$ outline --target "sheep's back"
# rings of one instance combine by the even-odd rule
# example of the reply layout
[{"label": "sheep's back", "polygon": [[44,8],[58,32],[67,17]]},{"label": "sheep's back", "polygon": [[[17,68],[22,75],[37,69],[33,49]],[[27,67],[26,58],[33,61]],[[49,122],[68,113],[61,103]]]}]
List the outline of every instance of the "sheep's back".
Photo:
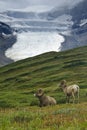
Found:
[{"label": "sheep's back", "polygon": [[56,101],[53,97],[47,96],[48,100],[51,105],[55,105],[56,103]]},{"label": "sheep's back", "polygon": [[79,90],[79,86],[75,84],[74,85],[68,86],[67,89],[67,93],[71,93],[72,92],[77,93]]}]

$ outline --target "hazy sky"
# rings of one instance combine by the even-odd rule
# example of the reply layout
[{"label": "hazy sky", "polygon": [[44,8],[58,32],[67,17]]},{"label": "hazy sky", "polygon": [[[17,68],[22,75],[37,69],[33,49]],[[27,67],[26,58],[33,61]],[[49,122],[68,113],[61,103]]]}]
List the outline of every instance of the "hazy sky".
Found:
[{"label": "hazy sky", "polygon": [[24,8],[28,6],[37,5],[42,5],[53,6],[54,7],[55,6],[68,5],[66,4],[71,5],[72,5],[77,3],[81,1],[84,1],[82,0],[0,0],[0,7],[1,11],[2,9],[17,8]]}]

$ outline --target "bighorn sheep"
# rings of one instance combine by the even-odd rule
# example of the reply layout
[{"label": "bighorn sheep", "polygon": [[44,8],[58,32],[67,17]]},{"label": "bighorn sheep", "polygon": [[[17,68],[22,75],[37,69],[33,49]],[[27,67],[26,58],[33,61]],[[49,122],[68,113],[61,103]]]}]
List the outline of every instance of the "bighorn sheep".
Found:
[{"label": "bighorn sheep", "polygon": [[45,95],[43,90],[42,89],[38,89],[35,95],[34,93],[34,96],[38,97],[40,102],[40,107],[51,105],[56,105],[56,101],[53,97],[47,96]]},{"label": "bighorn sheep", "polygon": [[63,80],[60,84],[60,86],[65,94],[66,96],[66,103],[68,100],[68,104],[70,102],[70,98],[72,95],[73,99],[73,104],[75,101],[75,95],[77,95],[78,97],[78,101],[79,103],[79,86],[75,84],[73,85],[67,86],[66,81],[67,80]]}]

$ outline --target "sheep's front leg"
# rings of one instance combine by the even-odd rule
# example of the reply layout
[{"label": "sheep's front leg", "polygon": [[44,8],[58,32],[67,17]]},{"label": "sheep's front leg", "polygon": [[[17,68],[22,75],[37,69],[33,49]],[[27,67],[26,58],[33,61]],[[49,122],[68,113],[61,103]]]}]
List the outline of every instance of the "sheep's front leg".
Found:
[{"label": "sheep's front leg", "polygon": [[67,96],[68,102],[69,104],[70,102],[70,96]]},{"label": "sheep's front leg", "polygon": [[69,103],[69,98],[70,97],[66,96],[66,104]]},{"label": "sheep's front leg", "polygon": [[43,103],[41,101],[39,105],[41,107],[43,107]]},{"label": "sheep's front leg", "polygon": [[68,93],[66,96],[66,103],[70,103],[70,95]]}]

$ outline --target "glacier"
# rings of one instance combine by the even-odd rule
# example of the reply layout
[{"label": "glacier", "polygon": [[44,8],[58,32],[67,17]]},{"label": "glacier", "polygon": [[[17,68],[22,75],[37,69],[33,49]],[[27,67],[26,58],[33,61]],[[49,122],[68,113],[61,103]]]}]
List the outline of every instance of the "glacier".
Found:
[{"label": "glacier", "polygon": [[43,53],[52,51],[56,51],[56,52],[60,50],[61,43],[64,42],[64,37],[62,37],[62,36],[57,33],[59,32],[54,31],[56,32],[23,32],[18,34],[18,41],[10,48],[6,50],[5,55],[9,58],[15,61],[23,59],[30,57],[32,57]]}]

